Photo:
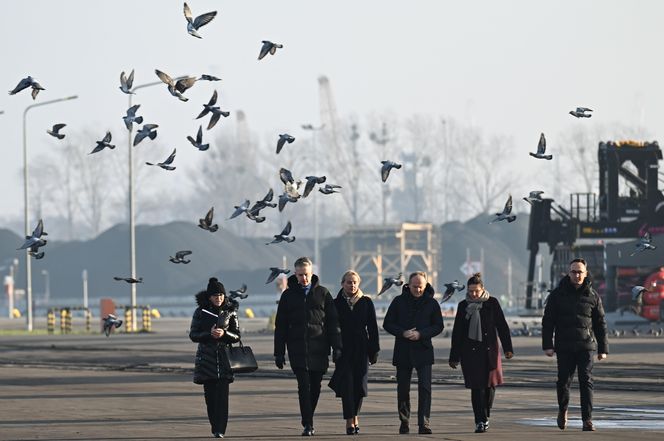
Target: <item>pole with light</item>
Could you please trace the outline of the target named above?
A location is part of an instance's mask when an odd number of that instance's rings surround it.
[[[31,233],[29,219],[29,195],[28,178],[29,178],[27,157],[27,112],[33,108],[70,100],[77,99],[77,95],[51,100],[33,104],[26,107],[23,113],[23,137],[24,187],[24,219],[25,235],[30,237]],[[31,258],[28,247],[25,252],[26,262],[26,288],[27,314],[27,329],[30,333],[33,329],[32,285],[31,278]]]
[[[321,278],[321,268],[322,270],[319,243],[319,237],[318,214],[317,198],[314,196],[313,207],[314,242],[314,263],[317,268],[317,275]],[[317,143],[316,131],[317,132],[325,128],[325,124],[316,127],[311,124],[303,124],[301,128],[312,132],[312,144],[313,156],[315,164],[314,169],[314,174],[318,176],[318,166]]]

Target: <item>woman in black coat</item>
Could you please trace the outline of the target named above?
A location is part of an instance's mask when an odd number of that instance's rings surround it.
[[[342,400],[343,417],[346,421],[346,435],[358,434],[360,430],[358,416],[362,403],[363,397],[367,396],[368,390],[367,383],[368,365],[376,363],[379,350],[379,340],[375,309],[372,300],[363,294],[359,286],[361,282],[359,274],[354,271],[347,271],[343,276],[341,281],[342,287],[334,301],[337,310],[342,340],[342,357],[335,362],[335,370],[330,381],[329,385]]]
[[[228,301],[223,284],[215,278],[210,278],[206,291],[199,292],[196,296],[198,307],[195,311],[191,323],[189,336],[192,341],[198,343],[194,371],[194,383],[203,384],[208,417],[210,423],[213,436],[217,438],[223,438],[227,426],[228,412],[229,384],[234,380],[224,347],[240,340],[240,333],[237,312],[235,303]]]
[[[452,333],[452,342],[449,359],[449,366],[456,370],[460,360],[464,379],[465,387],[471,389],[471,400],[475,417],[476,433],[482,433],[488,431],[490,412],[495,394],[495,386],[503,383],[502,378],[502,368],[497,340],[500,339],[506,358],[511,360],[513,353],[510,331],[499,302],[485,290],[480,273],[476,273],[467,282],[468,292],[465,300],[459,303]]]

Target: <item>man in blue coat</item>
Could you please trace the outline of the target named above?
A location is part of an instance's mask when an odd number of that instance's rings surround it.
[[[413,368],[417,370],[418,382],[418,434],[431,434],[430,421],[432,370],[434,357],[431,339],[442,332],[444,325],[441,311],[437,301],[433,299],[434,289],[427,281],[426,272],[414,272],[409,277],[408,284],[404,285],[402,293],[392,301],[384,319],[383,328],[395,337],[393,364],[397,370],[397,396],[399,417],[401,422],[399,434],[409,434],[410,402],[410,384]]]

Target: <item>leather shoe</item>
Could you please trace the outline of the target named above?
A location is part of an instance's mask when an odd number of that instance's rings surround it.
[[[567,426],[568,419],[567,416],[568,412],[567,409],[563,409],[565,410],[559,410],[557,418],[557,425],[560,430],[565,430]]]
[[[408,434],[409,432],[409,424],[405,422],[401,422],[401,424],[399,430],[399,434]]]
[[[224,434],[219,432],[214,432],[213,434],[214,438],[224,438]]]
[[[583,421],[583,424],[582,431],[594,431],[596,430],[591,420],[585,420],[587,421]]]
[[[480,423],[476,423],[476,426],[475,433],[483,433],[486,431],[485,426],[483,422],[478,422]]]
[[[355,433],[355,427],[351,426],[346,428],[346,435],[354,435]]]
[[[302,433],[302,436],[314,436],[315,432],[314,426],[306,425]]]
[[[432,431],[429,426],[420,426],[418,432],[418,434],[432,434]]]
[[[360,430],[360,427],[359,426],[355,426],[354,434],[359,434]]]

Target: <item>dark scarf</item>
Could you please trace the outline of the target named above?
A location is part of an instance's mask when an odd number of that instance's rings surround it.
[[[490,295],[488,291],[485,289],[481,296],[476,299],[471,299],[467,293],[466,297],[467,305],[465,318],[470,321],[469,326],[468,337],[473,340],[478,341],[482,341],[482,329],[480,311],[485,301],[489,299]]]

